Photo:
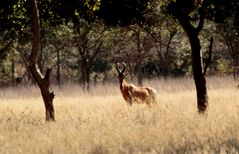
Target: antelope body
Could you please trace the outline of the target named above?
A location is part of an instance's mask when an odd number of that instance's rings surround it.
[[[118,75],[116,75],[119,80],[120,88],[122,95],[126,102],[130,105],[132,105],[132,102],[138,102],[145,103],[149,105],[151,105],[151,103],[155,103],[156,101],[156,90],[150,87],[139,87],[132,84],[127,83],[125,79],[127,75],[128,74],[124,74],[125,69],[127,64],[123,63],[122,62],[123,68],[121,71],[118,67],[119,67],[119,63],[116,64],[116,69],[118,73]]]

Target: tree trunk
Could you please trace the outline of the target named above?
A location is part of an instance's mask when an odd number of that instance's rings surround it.
[[[198,38],[199,33],[203,27],[204,23],[204,18],[203,11],[200,11],[200,16],[199,21],[197,26],[191,24],[190,19],[188,16],[181,12],[183,10],[179,10],[178,12],[177,10],[177,14],[175,14],[180,23],[180,24],[186,33],[189,39],[191,47],[191,51],[192,67],[195,84],[196,88],[197,98],[197,104],[198,112],[201,113],[205,113],[207,109],[208,105],[208,98],[206,84],[206,80],[205,75],[203,72],[203,65],[202,58],[201,47],[199,37]]]
[[[139,87],[140,86],[144,85],[143,84],[143,78],[142,69],[141,65],[142,65],[141,61],[139,61],[136,67],[137,77]]]
[[[238,54],[237,49],[236,49],[234,44],[233,41],[227,41],[227,43],[226,43],[231,56],[231,57],[232,73],[235,80],[237,79],[238,75]]]
[[[233,65],[233,76],[235,80],[238,78],[238,65],[239,67],[238,62],[238,55],[234,55],[232,60],[233,62],[232,61]]]
[[[80,70],[80,83],[82,84],[82,88],[84,92],[85,91],[86,85],[86,78],[85,65],[84,67],[85,63],[85,62],[83,58],[82,57],[80,62],[79,60]]]
[[[200,41],[197,34],[191,33],[188,35],[190,41],[191,47],[192,65],[194,79],[196,88],[197,96],[197,105],[199,113],[203,113],[207,110],[208,104],[208,98],[206,86],[206,81],[205,76],[203,72],[203,67],[202,58]]]
[[[239,49],[233,48],[234,52],[233,59],[233,75],[235,80],[238,78],[239,74],[239,58],[238,51],[237,50]]]
[[[136,62],[137,60],[136,65],[136,71],[138,83],[138,85],[142,86],[143,85],[143,81],[142,68],[141,54],[142,54],[141,48],[140,44],[141,46],[140,36],[141,30],[139,26],[138,29],[136,33],[136,44],[138,56]]]
[[[87,88],[86,86],[88,93],[90,90],[90,83],[91,85],[90,80],[90,74],[89,70],[84,71],[86,72],[86,80]]]
[[[11,78],[12,86],[16,85],[15,84],[15,63],[13,58],[11,61]]]
[[[45,76],[42,75],[37,65],[37,63],[39,55],[40,47],[40,23],[38,11],[37,4],[36,0],[31,0],[32,6],[32,10],[33,34],[33,42],[31,54],[29,58],[29,66],[30,72],[31,72],[33,77],[36,81],[41,91],[41,92],[45,106],[46,121],[55,121],[54,109],[53,105],[54,93],[49,91],[51,69],[47,68]]]
[[[57,79],[58,85],[60,88],[61,83],[60,70],[60,50],[57,50]]]
[[[45,108],[46,121],[55,121],[54,108],[53,104],[54,94],[52,91],[51,93],[49,89],[50,81],[50,75],[51,69],[48,68],[44,77],[45,78],[38,78],[40,77],[38,73],[39,70],[36,65],[31,65],[30,63],[29,67],[31,72],[39,87],[41,92],[42,97],[44,102]]]

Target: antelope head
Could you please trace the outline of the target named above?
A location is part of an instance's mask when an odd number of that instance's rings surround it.
[[[126,68],[126,65],[123,61],[122,63],[117,63],[116,65],[116,69],[118,73],[119,74],[115,74],[115,75],[119,80],[122,87],[122,83],[125,78],[126,78],[127,74],[124,73]],[[121,66],[120,65],[121,64],[123,68],[122,69],[118,68]],[[120,87],[121,89],[123,88],[121,87]]]

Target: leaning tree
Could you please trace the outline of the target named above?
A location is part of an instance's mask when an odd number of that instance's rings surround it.
[[[85,17],[89,15],[90,17],[90,12],[88,12],[89,1],[77,1],[73,0],[65,1],[33,0],[28,1],[14,0],[15,1],[2,0],[0,8],[0,30],[1,34],[6,34],[6,36],[10,36],[10,39],[5,41],[4,45],[0,49],[0,57],[4,57],[6,53],[7,49],[14,42],[13,38],[18,38],[17,41],[24,39],[29,42],[32,37],[32,50],[28,58],[28,65],[27,70],[29,70],[39,87],[45,104],[46,116],[46,121],[55,121],[54,109],[53,104],[54,93],[49,90],[50,84],[50,76],[51,70],[50,68],[46,69],[45,75],[42,74],[43,69],[39,69],[41,61],[41,43],[45,36],[40,34],[44,34],[45,28],[50,26],[55,27],[62,24],[68,23],[69,21],[74,22],[78,20],[79,14]],[[28,32],[32,29],[32,35]]]
[[[36,81],[41,91],[41,92],[45,106],[46,121],[55,121],[54,107],[53,106],[54,93],[49,91],[50,81],[50,76],[51,70],[49,67],[46,71],[45,75],[43,76],[39,69],[37,65],[38,57],[39,57],[40,45],[40,23],[38,9],[37,5],[36,0],[31,0],[32,12],[32,16],[31,14],[32,20],[32,24],[33,40],[32,49],[31,53],[29,57],[29,68],[31,72],[33,77]]]
[[[40,37],[41,27],[44,25],[40,23],[40,21],[49,22],[51,26],[56,26],[62,24],[64,20],[67,23],[70,19],[74,22],[77,18],[76,10],[76,6],[78,10],[87,10],[83,8],[85,4],[85,1],[77,2],[73,1],[69,1],[67,4],[65,1],[56,1],[40,0],[37,2],[36,0],[32,0],[28,2],[27,2],[25,6],[29,13],[27,14],[31,15],[32,26],[33,40],[32,48],[31,53],[29,57],[29,69],[33,77],[37,83],[40,89],[45,106],[46,121],[55,121],[54,107],[53,105],[54,93],[50,91],[50,78],[51,68],[47,68],[44,76],[39,68],[39,62],[41,46],[41,35]],[[39,20],[41,16],[42,20]],[[38,8],[39,5],[39,10]]]

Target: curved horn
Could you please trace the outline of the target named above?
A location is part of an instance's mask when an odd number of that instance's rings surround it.
[[[122,73],[121,72],[118,67],[119,67],[119,63],[116,63],[116,69],[118,73]]]
[[[126,68],[126,63],[124,62],[122,62],[123,66],[122,72],[124,72]]]

